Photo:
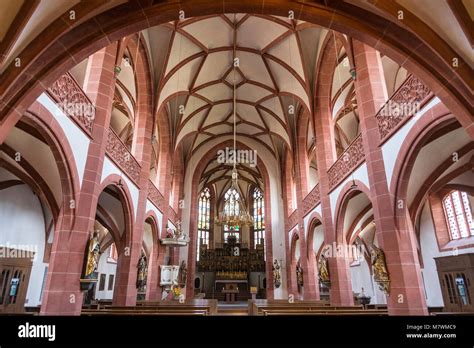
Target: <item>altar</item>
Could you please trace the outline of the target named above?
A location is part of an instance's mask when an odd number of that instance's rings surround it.
[[[219,294],[223,294],[225,302],[235,302],[239,293],[244,294],[248,293],[248,281],[245,279],[237,280],[239,279],[216,279],[215,282],[215,293]]]
[[[260,279],[265,277],[265,265],[263,240],[262,239],[255,249],[249,249],[247,244],[233,242],[218,245],[213,249],[208,249],[206,244],[201,244],[199,261],[197,261],[197,271],[205,275],[209,282],[205,282],[206,290],[208,298],[217,299],[221,301],[245,301],[251,298],[250,289],[250,285],[260,288]],[[238,253],[233,252],[237,249]]]

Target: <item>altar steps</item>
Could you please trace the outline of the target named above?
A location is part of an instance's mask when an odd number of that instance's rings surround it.
[[[230,303],[219,303],[218,306],[217,311],[217,315],[224,316],[247,316],[248,314],[248,303],[243,301],[242,302]]]

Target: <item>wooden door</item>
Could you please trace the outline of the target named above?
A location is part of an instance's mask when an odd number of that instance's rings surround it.
[[[32,258],[0,258],[0,313],[16,313],[23,312],[25,303],[26,295],[32,264]]]
[[[442,287],[445,306],[446,311],[458,312],[468,312],[473,311],[474,307],[471,300],[471,295],[469,289],[470,286],[469,281],[464,272],[443,272],[442,279]]]

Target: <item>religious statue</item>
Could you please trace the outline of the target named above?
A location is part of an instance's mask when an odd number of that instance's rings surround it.
[[[321,255],[318,262],[318,271],[319,281],[322,283],[329,283],[330,281],[329,272],[328,261],[326,257],[322,254]]]
[[[275,259],[273,263],[273,267],[272,268],[273,272],[273,276],[274,284],[275,288],[279,288],[281,284],[281,275],[280,270],[281,268],[278,260]]]
[[[187,270],[186,263],[183,259],[179,268],[178,279],[179,285],[184,288],[186,284],[187,274]]]
[[[166,226],[166,238],[174,239],[174,235],[175,235],[173,228],[172,230],[167,224]]]
[[[138,270],[137,281],[137,286],[138,292],[145,292],[146,290],[147,276],[147,264],[146,257],[144,253],[142,253],[137,266]]]
[[[181,221],[178,220],[176,224],[177,226],[176,230],[175,231],[175,239],[186,239],[187,236],[186,235],[182,229],[181,226]]]
[[[372,267],[374,275],[374,279],[378,284],[379,288],[387,294],[389,293],[390,284],[390,280],[386,265],[385,256],[383,250],[372,244],[370,250],[372,261]]]
[[[304,283],[303,276],[303,270],[301,266],[299,260],[296,266],[297,284],[299,287],[303,287]]]
[[[89,240],[87,249],[87,253],[88,251],[85,270],[84,277],[85,279],[89,279],[96,278],[96,271],[98,266],[100,250],[100,245],[99,240],[98,233],[97,231],[93,233],[93,237]]]

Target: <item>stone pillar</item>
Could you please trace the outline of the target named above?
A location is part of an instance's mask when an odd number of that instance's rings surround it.
[[[315,300],[316,298],[314,270],[313,265],[308,260],[308,248],[313,247],[308,245],[304,229],[304,218],[303,193],[304,188],[301,182],[306,179],[306,172],[302,173],[300,169],[296,171],[300,172],[296,176],[296,198],[298,206],[298,232],[300,244],[300,264],[303,271],[303,298],[306,300]]]
[[[41,308],[41,314],[50,315],[80,315],[84,294],[80,291],[79,280],[81,276],[87,243],[94,228],[95,217],[106,145],[115,87],[114,68],[117,44],[113,43],[90,57],[88,62],[85,85],[85,91],[96,108],[91,141],[89,145],[88,154],[78,202],[75,202],[76,210],[76,216],[72,231],[57,229],[55,233],[48,273]]]
[[[385,171],[383,156],[380,146],[380,137],[375,116],[381,107],[387,99],[387,94],[380,54],[373,48],[355,40],[353,44],[357,76],[355,86],[363,142],[367,166],[376,230],[376,237],[380,247],[384,250],[388,269],[391,280],[390,296],[386,296],[390,315],[428,315],[427,308],[423,292],[420,266],[416,249],[416,242],[413,230],[397,230],[395,223],[394,209]],[[403,209],[406,209],[407,202],[403,202]]]
[[[316,142],[316,157],[320,182],[320,191],[324,237],[324,243],[332,245],[336,240],[336,233],[329,196],[330,192],[330,186],[327,172],[336,159],[334,128],[330,105],[331,97],[332,78],[336,60],[335,50],[333,46],[328,45],[325,50],[325,57],[322,58],[322,62],[318,78],[318,86],[315,104],[315,114],[314,119]],[[349,261],[336,255],[332,257],[328,257],[329,270],[331,282],[330,293],[330,301],[332,305],[337,305],[346,306],[354,304],[349,266]]]
[[[317,298],[316,293],[315,274],[313,265],[308,262],[308,249],[313,247],[308,245],[307,244],[307,239],[305,235],[304,216],[304,206],[303,201],[308,192],[307,187],[307,183],[309,172],[309,168],[306,151],[306,134],[303,133],[307,131],[306,127],[300,127],[298,131],[296,147],[297,151],[296,156],[296,190],[298,221],[298,226],[300,246],[300,264],[303,270],[303,296],[304,300],[314,300]]]
[[[314,289],[314,299],[319,300],[320,300],[319,280],[318,277],[316,259],[315,254],[313,250],[313,247],[312,242],[307,245],[308,271],[313,275]],[[306,238],[307,243],[312,239]],[[312,232],[308,230],[308,235]],[[312,226],[308,226],[308,228],[310,227]]]
[[[138,184],[139,192],[136,214],[131,238],[128,244],[123,246],[130,251],[120,257],[117,267],[117,273],[116,282],[113,300],[113,305],[128,306],[133,306],[136,304],[137,294],[136,282],[138,269],[138,263],[141,253],[143,240],[147,201],[148,197],[149,172],[151,157],[151,139],[153,127],[152,106],[151,96],[147,93],[152,89],[147,86],[147,78],[143,70],[143,62],[136,63],[137,73],[140,73],[141,78],[137,80],[137,111],[132,144],[132,154],[141,166],[141,170]],[[156,263],[154,259],[147,262],[151,267],[149,277],[155,272]],[[150,258],[156,256],[155,250],[159,245],[153,245],[153,249]]]
[[[158,239],[157,240],[158,244],[153,246],[153,248],[148,265],[148,270],[147,287],[145,300],[156,301],[161,299],[161,291],[159,292],[159,288],[160,268],[158,264],[158,255],[160,247]]]
[[[296,285],[296,276],[292,277],[292,255],[291,253],[292,241],[289,237],[289,232],[290,234],[288,223],[288,213],[290,210],[289,206],[291,201],[291,164],[290,152],[287,150],[284,161],[284,167],[282,170],[282,186],[283,206],[284,214],[283,218],[285,229],[284,238],[285,236],[285,268],[282,263],[281,268],[286,270],[286,280],[287,284],[288,294],[297,294],[295,283]]]

